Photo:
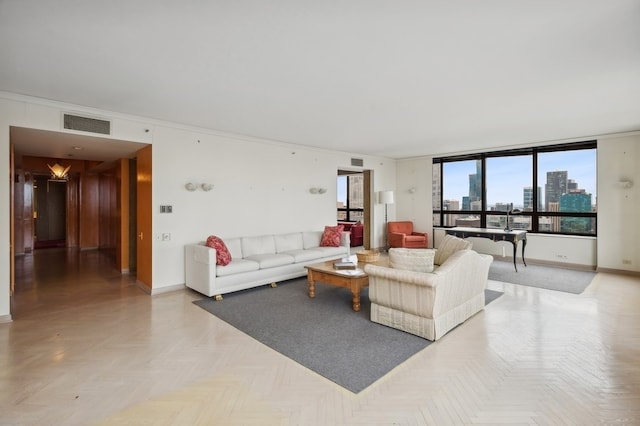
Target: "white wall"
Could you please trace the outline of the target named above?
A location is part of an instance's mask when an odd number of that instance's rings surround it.
[[[598,257],[598,267],[602,268],[637,272],[640,271],[640,224],[638,218],[640,206],[640,133],[621,136],[614,136],[600,139],[598,145],[598,241],[597,245]],[[625,188],[620,184],[620,180],[629,180],[633,182],[632,188]]]
[[[571,265],[635,272],[640,272],[640,254],[638,250],[640,238],[640,224],[636,217],[640,207],[640,166],[640,132],[600,137],[586,137],[579,140],[598,140],[597,174],[598,220],[598,238],[533,234],[529,235],[525,254],[527,259]],[[441,228],[434,233],[432,225],[432,206],[431,177],[432,157],[413,158],[397,162],[397,186],[398,197],[397,216],[399,220],[412,220],[422,229],[427,229],[432,237],[432,245],[437,246],[444,233]],[[490,240],[474,239],[474,249],[484,253],[502,256],[504,246],[506,257],[511,256],[512,248],[511,243],[494,243]],[[622,188],[618,181],[625,179],[633,180],[634,184],[629,190]],[[409,194],[406,190],[412,187],[416,188],[415,194]]]
[[[395,187],[395,165],[393,161],[345,153],[311,149],[228,135],[207,134],[167,127],[155,127],[154,132],[153,155],[154,169],[153,182],[154,206],[168,204],[173,206],[173,214],[154,214],[153,226],[156,237],[164,233],[171,233],[171,242],[157,241],[154,247],[154,293],[164,287],[184,283],[184,244],[205,240],[207,236],[213,234],[223,237],[231,237],[312,230],[322,230],[324,226],[336,223],[337,169],[349,167],[352,156],[364,159],[364,169],[374,170],[374,192],[385,185]],[[381,245],[380,223],[385,219],[382,206],[374,204],[373,209],[375,235],[374,242]],[[208,193],[199,189],[193,192],[186,191],[184,186],[186,182],[214,184],[214,189]],[[326,194],[310,194],[310,187],[327,188]]]
[[[410,220],[414,222],[415,231],[428,232],[430,236],[429,246],[433,246],[432,195],[432,157],[423,157],[418,159],[397,161],[397,164],[396,213],[397,220]]]
[[[0,151],[6,170],[9,164],[9,126],[17,126],[61,132],[61,112],[69,111],[113,118],[113,138],[153,144],[152,224],[154,233],[153,254],[153,294],[184,284],[184,244],[204,240],[210,233],[226,237],[322,229],[326,225],[336,223],[336,171],[341,168],[351,169],[351,157],[364,159],[364,168],[373,171],[372,192],[395,188],[395,162],[389,159],[348,153],[319,150],[185,127],[167,123],[9,94],[0,93]],[[0,174],[0,197],[8,208],[0,209],[0,239],[7,242],[0,249],[0,321],[9,319],[9,290],[10,182],[8,173]],[[373,246],[383,246],[384,209],[372,196]],[[183,186],[188,182],[214,184],[214,189],[208,193],[200,190],[189,192]],[[308,193],[310,187],[324,187],[328,191],[320,196]],[[159,205],[173,205],[173,214],[159,213]],[[170,241],[160,241],[162,233],[171,233]],[[389,209],[389,218],[394,217],[393,209]]]

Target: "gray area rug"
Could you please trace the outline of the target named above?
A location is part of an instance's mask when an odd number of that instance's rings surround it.
[[[537,265],[530,265],[526,266],[520,262],[518,265],[518,272],[516,272],[512,262],[502,261],[494,261],[490,268],[489,275],[489,279],[492,280],[535,287],[552,290],[578,294],[582,293],[592,281],[596,274],[592,271],[575,270],[556,267]]]
[[[223,300],[217,302],[209,298],[192,302],[255,339],[354,393],[360,392],[403,362],[433,342],[386,326],[370,322],[370,303],[368,297],[368,289],[364,290],[361,299],[361,311],[353,312],[351,305],[351,294],[348,290],[321,283],[316,283],[316,299],[310,299],[307,293],[308,287],[306,277],[282,282],[275,289],[260,287],[225,295]],[[501,296],[501,292],[486,290],[486,304]]]

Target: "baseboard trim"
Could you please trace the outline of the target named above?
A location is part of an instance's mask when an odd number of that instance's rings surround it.
[[[599,272],[616,274],[632,276],[636,277],[640,277],[640,272],[636,271],[632,271],[624,270],[609,268],[598,267],[595,271]]]
[[[151,295],[153,296],[161,294],[179,291],[186,289],[186,285],[184,284],[176,284],[178,285],[169,286],[151,290]]]
[[[591,271],[591,272],[596,271],[596,266],[589,265],[560,262],[525,258],[527,263],[533,265],[548,266],[557,267],[576,270]],[[504,257],[497,255],[493,255],[495,261],[502,261],[504,262],[513,263],[513,258],[508,257]],[[521,257],[517,258],[517,265],[522,264],[522,258]]]
[[[8,323],[13,321],[12,318],[13,317],[9,314],[10,315],[4,315],[0,316],[0,323]]]
[[[151,290],[148,286],[141,282],[137,280],[136,279],[135,285],[143,291],[148,294],[151,295]]]
[[[136,280],[135,285],[143,291],[148,294],[152,296],[167,293],[185,290],[187,288],[185,284],[180,284],[159,288],[150,288],[146,285],[140,281]]]

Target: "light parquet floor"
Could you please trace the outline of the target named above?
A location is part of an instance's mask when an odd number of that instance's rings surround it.
[[[483,311],[419,353],[356,396],[254,340],[190,303],[201,296],[187,289],[151,297],[139,290],[132,277],[118,275],[103,252],[50,249],[17,259],[17,287],[12,302],[13,323],[0,324],[0,425],[17,425],[479,425],[483,424],[540,425],[640,424],[640,278],[599,272],[585,293],[577,295],[495,282],[488,287],[506,292]]]

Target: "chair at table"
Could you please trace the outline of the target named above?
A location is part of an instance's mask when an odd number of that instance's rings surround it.
[[[393,221],[387,223],[388,241],[389,247],[416,248],[428,248],[428,234],[426,233],[414,231],[412,221]]]

